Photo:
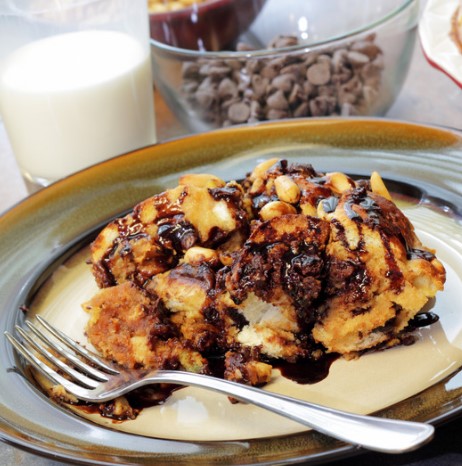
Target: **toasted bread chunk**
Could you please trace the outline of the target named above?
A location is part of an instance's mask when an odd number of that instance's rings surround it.
[[[235,232],[246,227],[246,214],[242,206],[242,188],[234,182],[217,186],[219,182],[212,178],[212,188],[201,178],[196,184],[182,185],[154,196],[138,204],[131,214],[116,220],[104,228],[92,244],[91,257],[95,278],[100,287],[111,286],[129,280],[141,286],[149,279],[176,266],[189,248],[196,246],[215,247],[226,241]]]
[[[324,314],[313,329],[313,337],[330,351],[345,354],[359,352],[383,344],[390,346],[399,343],[399,334],[437,291],[443,289],[445,274],[442,264],[435,258],[434,253],[423,246],[418,239],[411,224],[394,203],[379,195],[369,192],[364,187],[344,192],[334,211],[324,216],[331,224],[332,237],[327,248],[328,271],[325,291],[326,297]]]

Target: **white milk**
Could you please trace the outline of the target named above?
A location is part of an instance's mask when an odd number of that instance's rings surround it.
[[[80,31],[47,38],[23,46],[8,57],[1,70],[0,79],[0,109],[15,154],[23,172],[36,179],[53,180],[105,159],[155,142],[155,131],[150,56],[138,42],[127,34],[109,31]]]

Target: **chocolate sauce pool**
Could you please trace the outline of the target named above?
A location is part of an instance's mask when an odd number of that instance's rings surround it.
[[[142,409],[163,404],[170,396],[173,392],[185,387],[179,385],[165,384],[155,384],[138,389],[126,395],[127,401],[132,409],[130,412],[133,417],[129,417],[125,412],[122,416],[116,414],[114,401],[100,404],[79,404],[80,409],[88,413],[95,414],[99,413],[103,417],[109,418],[117,422],[135,418]],[[306,385],[314,384],[323,380],[329,375],[330,367],[340,356],[335,353],[329,353],[316,360],[308,359],[303,359],[295,363],[290,363],[283,361],[272,360],[271,363],[274,368],[279,370],[282,376],[299,384]],[[417,314],[409,323],[409,329],[425,327],[435,323],[440,319],[437,315],[430,311]],[[224,359],[220,357],[214,357],[209,359],[209,366],[213,376],[223,378],[224,370]]]
[[[296,363],[276,362],[272,366],[280,370],[282,376],[303,385],[308,384],[314,384],[320,382],[328,376],[331,364],[340,357],[335,352],[330,354],[326,354],[319,359],[315,361],[309,359],[300,361]]]
[[[409,326],[412,328],[419,328],[423,327],[428,326],[435,323],[439,320],[439,316],[436,314],[430,311],[426,312],[424,312],[417,314],[414,318],[409,321]]]

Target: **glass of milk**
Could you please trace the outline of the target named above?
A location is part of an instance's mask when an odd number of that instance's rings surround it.
[[[147,0],[2,0],[0,7],[0,114],[24,178],[34,186],[45,186],[54,181],[103,160],[156,142],[148,24]]]

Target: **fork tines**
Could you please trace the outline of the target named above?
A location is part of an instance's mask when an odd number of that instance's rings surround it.
[[[6,337],[19,354],[37,370],[54,384],[61,385],[71,393],[78,395],[78,387],[93,389],[108,380],[108,374],[119,374],[116,370],[100,358],[68,337],[64,333],[52,326],[40,316],[36,316],[36,320],[40,324],[41,328],[30,321],[26,321],[27,330],[19,326],[15,326],[15,330],[22,339],[22,343],[10,333],[5,331]]]

